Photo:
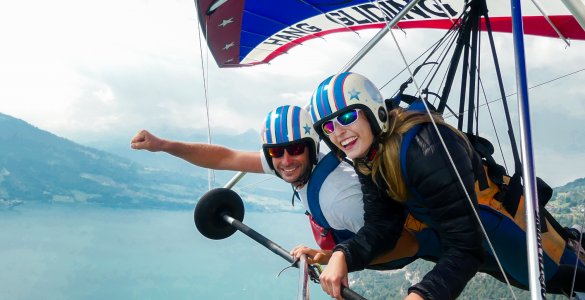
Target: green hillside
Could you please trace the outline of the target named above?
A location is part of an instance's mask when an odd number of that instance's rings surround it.
[[[21,120],[0,113],[0,209],[28,203],[61,204],[70,204],[81,203],[115,207],[138,208],[193,209],[196,202],[208,189],[207,170],[189,165],[192,171],[178,170],[172,166],[165,168],[151,162],[160,159],[162,164],[172,161],[182,162],[182,160],[164,153],[152,153],[144,151],[133,151],[137,156],[149,157],[146,163],[147,167],[133,160],[104,151],[78,144],[35,127]],[[273,188],[280,182],[276,177],[268,175],[257,175],[236,188],[243,198],[247,211],[282,211],[301,210],[290,205],[290,187],[284,192],[278,188]],[[217,173],[216,187],[228,181]],[[129,149],[128,142],[119,142]],[[199,169],[204,172],[193,172],[193,169]],[[264,184],[258,185],[260,179]]]
[[[114,207],[163,208],[192,207],[196,200],[195,196],[207,190],[206,182],[200,178],[181,176],[167,172],[153,172],[129,160],[94,149],[80,145],[33,126],[23,121],[0,113],[0,201],[6,204],[14,205],[31,201],[45,203],[91,203]]]
[[[585,216],[585,178],[581,178],[576,180],[561,187],[554,189],[553,196],[547,207],[550,212],[555,215],[561,224],[567,225],[578,224],[583,225],[583,221]]]

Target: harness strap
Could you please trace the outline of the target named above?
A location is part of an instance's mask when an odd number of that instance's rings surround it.
[[[428,209],[423,205],[424,199],[408,180],[408,173],[406,163],[408,149],[413,139],[418,133],[422,129],[422,124],[418,124],[409,129],[403,136],[403,138],[400,150],[400,164],[402,176],[409,192],[411,196],[410,198],[417,201],[410,201],[408,208],[408,212],[414,217],[419,220],[431,226],[435,225],[429,217],[428,213]]]
[[[408,174],[406,166],[406,161],[407,151],[410,145],[412,140],[420,130],[422,126],[418,124],[409,129],[403,136],[403,139],[401,144],[400,155],[400,162],[401,172],[407,186],[410,191],[410,184],[408,181]]]
[[[330,152],[322,159],[321,159],[312,172],[311,179],[308,184],[307,191],[307,200],[310,212],[310,220],[323,229],[320,233],[320,237],[315,236],[316,240],[325,243],[326,237],[330,232],[336,244],[351,237],[355,234],[348,230],[337,230],[331,227],[324,216],[320,205],[319,194],[322,186],[326,178],[337,168],[340,163],[340,161],[334,152]],[[324,245],[319,245],[323,247]]]
[[[319,192],[325,179],[340,163],[340,162],[333,152],[329,152],[323,159],[321,159],[312,172],[311,179],[308,184],[307,193],[307,199],[310,212],[314,221],[321,226],[325,228],[331,228],[322,212],[319,201]]]

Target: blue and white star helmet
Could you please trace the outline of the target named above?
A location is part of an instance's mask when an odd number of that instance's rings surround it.
[[[383,98],[378,88],[368,79],[362,75],[355,73],[345,72],[330,77],[324,80],[318,87],[314,93],[311,100],[310,111],[312,119],[315,124],[315,128],[322,137],[325,136],[322,132],[321,125],[323,122],[339,115],[349,110],[359,108],[364,112],[371,126],[375,136],[388,130],[388,125],[387,123],[388,115]]]
[[[303,140],[305,140],[309,150],[309,158],[313,164],[317,164],[317,156],[319,137],[313,128],[313,123],[309,114],[306,110],[300,107],[291,105],[284,105],[270,111],[262,124],[261,133],[262,146],[268,163],[273,169],[272,161],[267,152],[267,147],[278,145],[285,146]]]

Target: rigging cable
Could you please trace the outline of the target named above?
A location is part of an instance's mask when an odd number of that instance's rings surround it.
[[[503,268],[496,252],[491,242],[483,225],[471,198],[456,167],[452,157],[449,152],[447,147],[431,114],[430,110],[427,105],[426,101],[422,101],[428,114],[435,129],[448,158],[467,199],[477,220],[482,232],[485,237],[488,244],[491,250],[503,276],[514,299],[517,299],[505,272]],[[397,46],[401,56],[405,64],[408,65],[408,63],[392,31],[390,32]],[[413,82],[416,88],[419,95],[421,94],[421,90],[419,85],[417,81],[413,78]],[[412,76],[412,71],[408,66],[408,70]]]
[[[209,58],[208,60],[209,51],[206,52],[206,65],[204,65],[203,50],[201,41],[202,39],[200,26],[200,22],[197,22],[198,39],[200,51],[200,58],[203,81],[204,95],[206,111],[207,124],[208,144],[211,144],[211,131],[209,109],[208,86],[208,66]],[[208,169],[208,190],[211,190],[215,185],[215,173],[213,169]],[[207,41],[207,31],[208,25],[206,20],[205,29],[205,38]],[[198,8],[197,0],[194,0],[196,11],[199,11]]]
[[[239,187],[238,190],[241,191],[248,188],[252,187],[256,187],[258,185],[267,181],[276,179],[279,177],[273,176],[268,177],[270,178],[266,178],[262,180],[248,184],[244,186]]]
[[[570,76],[574,75],[580,72],[585,71],[585,68],[581,68],[581,69],[568,73],[564,75],[559,76],[544,82],[540,83],[530,87],[528,88],[531,89],[536,88],[546,84],[548,84],[557,80]],[[489,103],[490,103],[502,100],[503,98],[500,97],[500,98],[495,99],[490,101]],[[517,94],[517,92],[515,92],[508,95],[506,95],[506,98]]]
[[[488,244],[494,254],[494,257],[497,263],[511,293],[514,299],[517,299],[505,272],[490,240],[480,218],[471,198],[456,167],[452,157],[449,152],[443,139],[427,105],[426,101],[422,101],[427,113],[431,116],[431,121],[436,131],[447,156],[460,184],[461,184],[463,191],[469,203]],[[398,42],[392,30],[390,30],[392,22],[387,19],[386,22],[387,24],[385,28],[388,28],[393,38],[407,70],[408,70],[417,90],[418,96],[422,95],[420,86],[414,78],[414,75],[407,60],[406,59]],[[352,65],[350,61],[348,64],[349,68],[343,68],[346,69],[350,69]]]
[[[581,69],[577,70],[546,81],[535,85],[528,88],[529,90],[532,89],[548,84],[555,81],[569,76],[574,75],[580,72],[585,71],[585,67]],[[499,98],[488,101],[484,104],[481,104],[480,107],[484,106],[503,100],[502,96]],[[510,94],[506,95],[506,99],[512,96],[517,94],[517,92],[515,92]],[[464,111],[467,112],[467,111],[468,110]]]
[[[483,81],[479,77],[479,82],[481,86],[484,97],[485,103],[477,105],[478,110],[484,107],[487,109],[492,121],[492,126],[494,130],[503,161],[505,169],[508,170],[507,164],[502,150],[501,143],[498,133],[495,129],[495,122],[493,118],[493,115],[490,108],[490,104],[503,100],[502,97],[495,99],[491,100],[487,100],[487,94],[483,85]],[[551,83],[555,81],[569,76],[574,75],[580,72],[585,71],[585,67],[580,69],[560,76],[559,76],[532,86],[528,88],[530,90]],[[517,94],[516,92],[506,95],[506,99]],[[446,115],[445,119],[452,117],[457,117],[457,115],[454,114],[447,116]],[[468,110],[465,110],[464,113],[468,113]]]
[[[579,231],[579,239],[577,245],[578,249],[577,249],[575,265],[574,264],[574,269],[572,281],[572,285],[570,295],[570,299],[573,299],[574,288],[575,284],[577,270],[577,266],[579,261],[582,248],[583,229],[585,225],[585,208],[584,210],[582,207],[581,212],[584,212],[582,220],[581,227],[578,231]]]
[[[488,111],[492,125],[498,145],[499,151],[500,149],[500,154],[506,171],[509,175],[509,172],[506,161],[503,151],[502,145],[500,140],[498,132],[496,129],[494,118],[492,113],[487,99],[487,95],[484,87],[483,82],[480,77],[478,77],[479,86],[480,86],[482,91],[483,97],[485,104],[479,104],[479,102],[478,103],[477,110],[476,110],[479,115],[479,109],[483,106],[485,105]],[[478,99],[479,100],[479,96]]]
[[[532,2],[540,12],[545,19],[551,26],[560,38],[566,43],[567,47],[570,47],[570,43],[568,39],[563,35],[557,27],[552,21],[546,13],[541,7],[536,0],[531,0]]]
[[[209,48],[206,48],[206,68],[205,66],[206,76],[207,80],[204,81],[205,85],[206,112],[207,119],[208,139],[208,143],[210,144],[212,143],[211,134],[211,130],[209,110],[209,53]],[[208,181],[214,184],[208,183],[209,189],[216,186],[215,170],[211,168],[208,172]],[[207,37],[208,32],[207,29],[207,23],[206,28],[205,36]]]
[[[514,299],[517,299],[496,252],[489,238],[471,198],[456,167],[454,162],[440,133],[436,123],[432,117],[431,113],[426,101],[422,101],[426,111],[429,115],[432,123],[435,129],[452,167],[467,199],[477,220],[483,234],[492,252],[500,270]],[[405,57],[403,52],[393,32],[389,30],[405,65],[409,72],[418,94],[420,96],[422,95],[422,91],[417,81],[416,80],[408,62]]]
[[[440,7],[440,8],[446,16],[447,15],[450,20],[453,25],[455,22],[452,17],[448,12],[447,10],[441,1],[437,0],[434,0],[435,4]]]
[[[480,54],[478,54],[477,59],[477,66],[475,72],[476,77],[477,75],[476,88],[475,95],[477,96],[474,108],[475,124],[476,124],[475,131],[475,135],[479,136],[479,112],[477,108],[479,106],[480,98],[480,91],[481,85],[480,87],[481,76],[480,78],[481,70],[481,59],[479,58]],[[481,49],[481,43],[482,41],[481,34],[478,34],[478,46],[477,44],[478,49]],[[477,29],[480,31],[481,33],[481,29]]]
[[[455,35],[455,30],[448,30],[446,34],[440,39],[428,48],[420,55],[412,61],[409,65],[410,66],[421,59],[421,57],[430,51],[426,59],[420,64],[422,65],[426,64],[437,51],[443,46],[443,50],[438,54],[436,60],[438,61],[436,69],[434,65],[429,74],[434,73],[430,79],[427,78],[431,75],[427,75],[423,80],[423,85],[427,82],[426,86],[423,92],[427,93],[432,81],[439,71],[439,67],[443,65],[444,61],[447,57],[446,53],[450,52],[452,46],[457,35]],[[489,105],[488,108],[492,122],[492,126],[497,138],[501,156],[502,156],[506,170],[508,170],[498,133],[495,129],[495,124]],[[479,82],[476,93],[479,95],[480,84],[483,92],[485,102],[487,103],[487,98],[481,79],[480,73],[478,70],[477,77]],[[381,89],[382,89],[395,79],[407,69],[404,68],[383,85]],[[459,119],[462,116],[452,111],[452,110],[448,105],[445,107],[453,114],[449,117],[453,116]],[[436,90],[440,90],[443,86],[447,76],[446,73]],[[446,43],[449,46],[444,46],[446,40],[450,33],[453,33]],[[479,98],[478,96],[476,107],[484,106],[479,104]],[[477,123],[478,112],[477,109],[475,114]],[[400,92],[403,92],[406,87],[401,87]],[[435,97],[440,99],[439,95],[435,95]],[[419,68],[413,73],[416,74]],[[453,25],[450,29],[454,29]],[[436,105],[436,101],[432,105]],[[465,110],[462,112],[466,112],[469,110]],[[397,92],[391,97],[394,97]],[[426,100],[429,101],[428,97]]]
[[[432,51],[429,55],[429,57],[440,47],[445,43],[445,39],[450,35],[454,36],[450,38],[453,38],[455,37],[454,31],[450,30],[448,30],[447,34],[440,39],[429,47],[415,59],[408,65],[410,66],[413,64],[426,54],[427,52]],[[403,73],[403,72],[407,70],[407,68],[405,67],[393,77],[380,87],[380,90],[384,89],[385,87]],[[428,59],[428,58],[424,61],[425,63]],[[443,52],[445,51],[444,49]]]

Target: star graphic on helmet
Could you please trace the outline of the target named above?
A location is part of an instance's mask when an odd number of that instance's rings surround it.
[[[307,124],[303,127],[305,130],[305,134],[310,134],[311,127]]]
[[[352,90],[348,92],[350,96],[350,100],[354,99],[359,100],[359,96],[360,92],[359,92],[353,88]]]

